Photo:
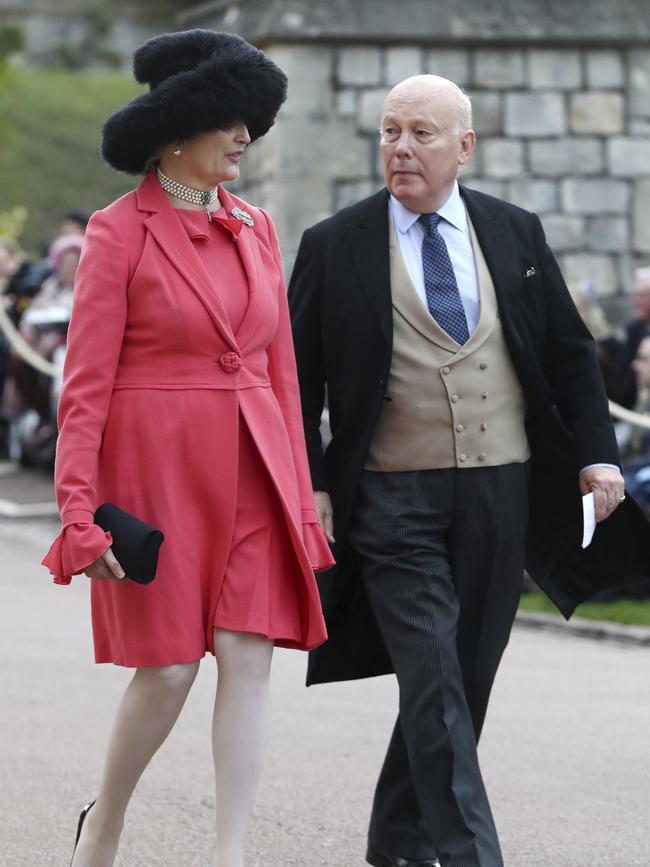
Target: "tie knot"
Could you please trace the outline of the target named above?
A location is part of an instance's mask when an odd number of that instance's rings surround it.
[[[426,234],[429,234],[437,230],[439,224],[442,218],[438,213],[430,213],[428,214],[422,214],[419,218],[419,222],[421,223]]]

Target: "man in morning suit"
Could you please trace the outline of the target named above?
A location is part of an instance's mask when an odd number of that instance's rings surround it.
[[[395,672],[399,683],[399,713],[376,789],[369,830],[367,861],[376,867],[432,867],[437,856],[442,867],[503,867],[499,843],[475,751],[492,683],[514,619],[525,565],[568,617],[576,604],[604,587],[640,578],[648,564],[648,531],[636,505],[624,495],[617,448],[591,338],[577,313],[535,214],[457,184],[458,167],[469,159],[475,143],[469,98],[451,81],[429,75],[409,78],[388,93],[381,120],[381,142],[386,188],[304,232],[289,289],[308,451],[319,516],[334,548],[338,568],[323,574],[320,587],[331,640],[310,655],[308,684]],[[592,546],[582,552],[582,493],[594,491],[599,526]],[[332,438],[324,453],[318,426],[327,392]]]

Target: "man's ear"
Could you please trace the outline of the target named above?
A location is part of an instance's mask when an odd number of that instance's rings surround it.
[[[465,164],[473,154],[476,142],[476,133],[472,130],[467,130],[462,136],[460,140],[460,149],[458,161],[460,165]]]

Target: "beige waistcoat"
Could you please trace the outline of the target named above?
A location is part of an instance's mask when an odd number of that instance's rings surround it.
[[[394,335],[392,362],[385,400],[374,433],[366,465],[366,469],[389,472],[454,467],[495,466],[526,461],[530,453],[524,426],[524,397],[504,341],[493,283],[473,227],[468,220],[477,271],[481,311],[477,328],[462,348],[433,319],[414,287],[404,263],[392,221],[389,214],[390,272]]]

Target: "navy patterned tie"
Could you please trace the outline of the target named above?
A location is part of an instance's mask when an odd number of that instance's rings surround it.
[[[469,330],[455,275],[445,242],[438,229],[438,224],[442,218],[437,213],[421,214],[419,221],[424,228],[425,234],[422,245],[422,258],[425,290],[428,309],[435,320],[452,338],[462,345],[469,339]]]

